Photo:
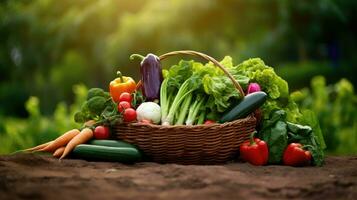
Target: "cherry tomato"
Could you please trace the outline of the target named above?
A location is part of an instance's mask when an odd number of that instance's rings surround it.
[[[137,118],[137,116],[136,111],[132,108],[128,108],[124,110],[124,115],[123,113],[124,121],[127,122],[131,122],[136,120]]]
[[[203,123],[206,125],[217,123],[213,120],[207,120]]]
[[[125,101],[131,103],[132,99],[131,94],[127,92],[123,92],[123,94],[122,92],[119,98],[119,102]]]
[[[94,138],[97,139],[108,139],[110,136],[110,131],[109,127],[103,126],[97,126],[94,130]]]
[[[126,109],[131,108],[131,104],[129,102],[125,101],[121,101],[120,103],[119,101],[118,107],[118,111],[121,112],[122,112]]]

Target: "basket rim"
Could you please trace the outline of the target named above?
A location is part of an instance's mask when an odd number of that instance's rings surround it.
[[[179,129],[190,129],[205,128],[209,128],[222,127],[229,126],[246,121],[252,120],[254,117],[255,121],[256,119],[253,114],[251,114],[247,116],[248,117],[238,119],[233,121],[222,123],[207,124],[191,125],[163,125],[153,124],[134,122],[136,123],[129,123],[125,122],[121,123],[117,123],[116,126],[123,126],[142,127],[144,126],[150,128],[170,129],[174,129],[172,128]]]

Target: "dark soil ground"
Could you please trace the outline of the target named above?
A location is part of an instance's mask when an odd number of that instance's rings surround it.
[[[357,156],[343,157],[327,157],[324,167],[311,167],[297,168],[282,166],[271,166],[257,167],[244,163],[233,163],[222,165],[207,166],[146,163],[140,163],[133,165],[126,165],[118,163],[100,162],[89,162],[82,160],[69,159],[61,161],[48,156],[27,154],[0,157],[0,200],[12,199],[52,199],[93,199],[97,200],[102,199],[189,199],[286,199],[357,199]]]

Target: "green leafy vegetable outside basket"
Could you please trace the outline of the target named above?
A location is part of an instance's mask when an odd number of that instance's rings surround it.
[[[237,68],[238,72],[249,77],[251,82],[257,82],[268,95],[268,98],[262,107],[263,119],[258,136],[267,142],[270,148],[269,157],[269,163],[276,164],[280,164],[282,159],[283,152],[287,145],[292,142],[298,142],[304,145],[311,145],[310,151],[312,152],[313,162],[314,165],[321,166],[324,160],[324,155],[323,151],[326,147],[317,118],[313,112],[309,110],[300,110],[296,103],[292,99],[289,95],[288,83],[276,74],[273,68],[266,66],[264,62],[259,58],[254,58],[245,61],[238,65]]]
[[[122,119],[121,114],[117,109],[117,106],[110,96],[111,95],[100,88],[91,88],[88,92],[87,96],[87,100],[83,103],[81,109],[75,114],[74,118],[75,122],[79,123],[83,123],[89,120],[95,120],[99,124],[105,124],[112,125],[116,123],[117,121]]]

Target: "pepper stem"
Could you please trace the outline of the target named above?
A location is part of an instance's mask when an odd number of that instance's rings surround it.
[[[130,60],[134,60],[136,58],[140,59],[140,61],[144,60],[145,58],[145,57],[139,54],[133,54],[130,56]]]
[[[117,74],[120,79],[123,84],[124,82],[124,80],[121,72],[119,71],[117,71]]]
[[[255,144],[254,137],[254,136],[256,132],[257,131],[255,131],[251,133],[250,136],[250,145],[251,145]]]

